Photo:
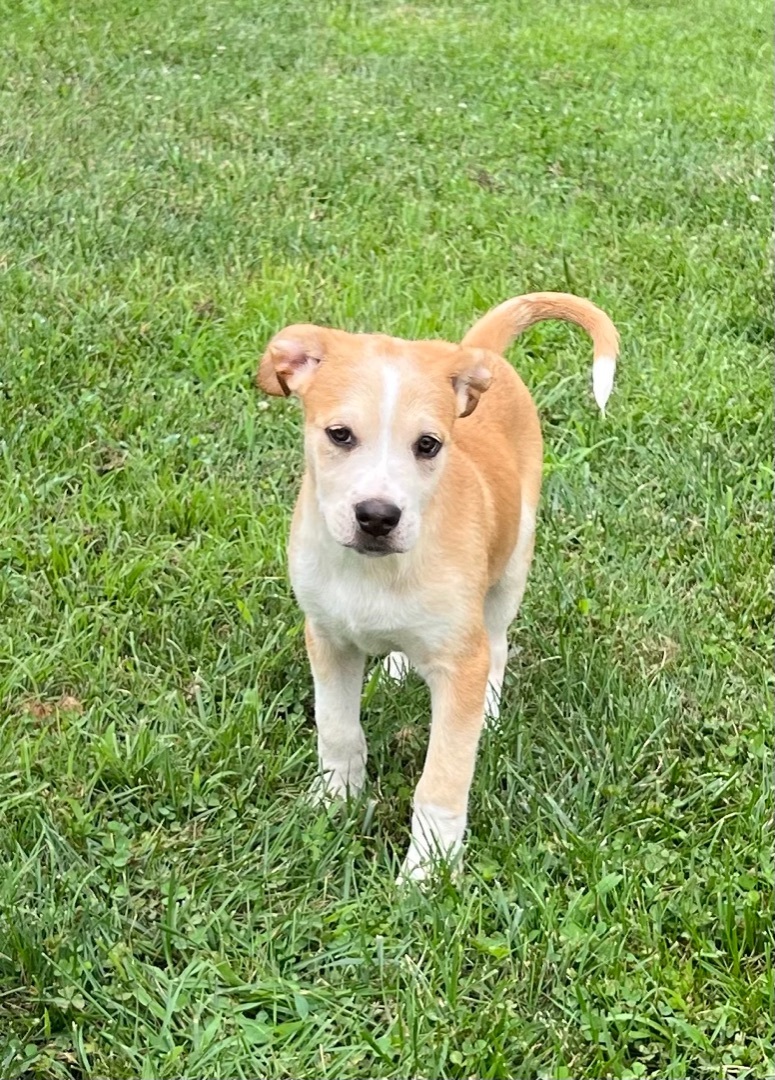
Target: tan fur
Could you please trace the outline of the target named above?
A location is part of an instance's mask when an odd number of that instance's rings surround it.
[[[482,706],[486,689],[489,664],[489,646],[480,619],[475,619],[470,635],[461,641],[459,650],[448,656],[440,656],[436,665],[429,665],[426,677],[432,692],[433,713],[426,765],[417,788],[416,800],[448,807],[455,812],[464,813],[474,769],[476,749],[482,724]]]
[[[285,328],[269,343],[256,379],[269,394],[297,393],[304,405],[306,472],[292,526],[290,553],[296,591],[307,613],[307,644],[315,678],[321,763],[338,791],[361,786],[366,752],[355,700],[364,653],[401,649],[430,684],[433,700],[431,732],[426,766],[416,792],[412,844],[405,868],[418,877],[431,852],[422,835],[453,854],[468,798],[494,641],[486,619],[487,603],[496,611],[507,581],[518,605],[532,551],[532,533],[520,528],[523,511],[533,520],[541,485],[542,440],[536,409],[522,380],[501,355],[515,335],[541,319],[558,318],[577,322],[592,336],[596,357],[615,358],[619,339],[610,318],[588,301],[565,294],[538,293],[509,300],[480,319],[458,345],[436,341],[405,341],[381,335],[354,334],[302,324]],[[364,443],[394,454],[393,470],[417,471],[420,523],[397,553],[374,559],[332,546],[327,530],[347,527],[347,504],[336,519],[329,503],[364,481],[355,471],[360,458],[332,444],[326,428],[349,427]],[[408,450],[424,432],[443,440],[444,450],[434,462],[415,461]],[[353,594],[338,610],[337,580]],[[518,538],[523,534],[521,565],[512,566]],[[379,480],[375,464],[375,486],[392,482],[389,471]],[[505,625],[498,646],[505,656]],[[318,603],[318,590],[333,589]],[[412,614],[421,611],[419,629]]]
[[[463,339],[463,345],[483,347],[502,354],[514,338],[537,322],[552,319],[571,321],[585,329],[593,341],[595,356],[605,355],[617,357],[619,338],[615,327],[606,314],[589,301],[571,294],[557,293],[533,293],[513,298],[491,310],[470,329]]]

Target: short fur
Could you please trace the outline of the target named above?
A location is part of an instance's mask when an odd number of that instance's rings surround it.
[[[459,345],[436,341],[410,341],[304,325],[289,326],[272,339],[258,369],[257,383],[269,394],[298,394],[304,407],[306,469],[294,515],[288,552],[292,583],[306,618],[306,640],[314,680],[320,775],[315,791],[326,797],[358,793],[365,780],[366,743],[358,714],[366,655],[391,653],[390,670],[401,672],[410,664],[429,682],[433,717],[426,763],[415,793],[411,843],[402,871],[404,877],[424,878],[438,855],[454,860],[462,850],[469,790],[485,711],[496,717],[507,654],[506,630],[519,608],[533,551],[533,534],[541,483],[542,441],[536,409],[523,382],[501,355],[516,335],[539,320],[557,318],[579,323],[594,342],[593,387],[602,409],[611,388],[619,335],[607,315],[589,301],[567,294],[537,293],[508,300],[479,320]],[[367,499],[401,512],[399,522],[383,537],[364,533],[355,512]],[[422,437],[442,443],[435,457],[421,456]],[[350,446],[334,443],[337,432],[352,435]]]

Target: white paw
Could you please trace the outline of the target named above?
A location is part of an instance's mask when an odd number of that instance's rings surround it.
[[[395,681],[402,682],[408,673],[410,668],[409,660],[404,653],[396,651],[389,654],[382,661],[382,669],[386,676]]]
[[[397,886],[403,886],[411,882],[418,884],[426,882],[431,876],[433,867],[431,863],[424,861],[418,863],[410,862],[408,854],[403,862],[396,880]]]
[[[461,878],[463,862],[461,849],[455,854],[448,853],[446,856],[436,852],[424,852],[419,857],[410,848],[398,874],[396,881],[396,885],[403,886],[410,882],[419,885],[429,882],[442,865],[449,867],[452,879],[456,881]]]
[[[334,768],[325,771],[321,770],[313,782],[307,794],[306,801],[312,806],[325,806],[340,801],[355,798],[359,795],[363,787],[365,779],[365,768],[360,762],[346,769]]]
[[[398,883],[427,881],[442,862],[451,867],[455,876],[460,872],[461,859],[466,822],[466,814],[457,814],[431,804],[426,804],[415,809],[412,821],[412,836],[409,848],[397,879]]]
[[[493,682],[488,682],[485,703],[484,722],[486,727],[494,728],[498,726],[500,711],[501,685],[496,686]]]

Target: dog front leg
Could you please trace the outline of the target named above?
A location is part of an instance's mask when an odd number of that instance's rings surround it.
[[[425,880],[438,858],[453,862],[461,853],[466,825],[469,790],[473,776],[478,742],[483,723],[489,664],[489,649],[487,637],[483,630],[469,640],[467,650],[448,662],[436,665],[423,672],[431,689],[432,715],[429,745],[424,769],[415,793],[411,842],[399,879]]]
[[[323,799],[341,798],[359,793],[364,783],[367,752],[365,737],[359,720],[365,657],[359,650],[326,637],[307,620],[305,631],[306,643],[313,676],[315,696],[315,719],[318,736],[319,776],[313,785],[312,798]]]

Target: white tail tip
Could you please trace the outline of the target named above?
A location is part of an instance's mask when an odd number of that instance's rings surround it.
[[[610,396],[613,386],[616,362],[613,357],[603,355],[595,358],[593,365],[593,395],[600,409],[604,414],[606,404]]]

